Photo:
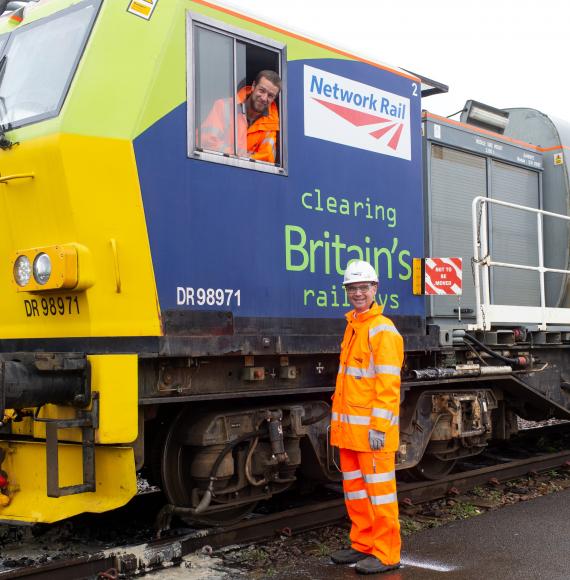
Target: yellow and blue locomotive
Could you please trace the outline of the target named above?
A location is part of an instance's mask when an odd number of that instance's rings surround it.
[[[473,253],[465,240],[471,229],[450,237],[440,232],[443,222],[456,226],[452,208],[486,192],[468,188],[454,199],[445,183],[466,184],[480,159],[492,163],[476,139],[491,143],[495,162],[534,172],[542,185],[543,165],[529,167],[529,154],[541,159],[549,153],[489,130],[421,115],[421,97],[428,81],[410,73],[360,58],[204,0],[41,0],[5,13],[0,20],[0,147],[1,243],[0,401],[3,407],[0,434],[0,519],[4,522],[51,522],[84,512],[102,512],[126,504],[137,492],[137,472],[143,472],[189,520],[223,521],[246,513],[253,505],[304,480],[314,482],[339,480],[327,431],[346,301],[341,277],[350,259],[366,259],[380,275],[379,301],[406,339],[407,360],[403,385],[400,466],[431,478],[448,471],[457,458],[479,453],[491,437],[509,437],[515,413],[536,417],[569,414],[564,360],[569,333],[551,332],[541,319],[525,327],[475,299],[476,286],[467,284],[463,304],[445,307],[412,291],[415,257],[460,252],[465,262]],[[240,95],[264,69],[279,74],[278,125],[272,160],[257,159],[239,146]],[[206,119],[219,101],[225,102],[232,139],[221,149],[203,139]],[[498,228],[499,212],[495,212],[497,248],[517,234]],[[564,310],[552,284],[550,306]],[[477,161],[459,158],[470,146]],[[565,144],[555,142],[548,151],[563,153]],[[567,264],[551,266],[560,279]],[[538,359],[553,355],[548,370]]]

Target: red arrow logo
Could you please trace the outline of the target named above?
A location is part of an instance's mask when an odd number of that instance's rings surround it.
[[[393,120],[368,113],[359,111],[333,103],[319,99],[313,97],[315,101],[324,106],[336,114],[356,127],[377,124],[391,123],[390,125],[381,128],[369,133],[373,138],[378,139],[398,125],[397,128],[389,141],[387,145],[393,150],[397,149],[403,128],[403,123],[394,123]]]
[[[318,99],[313,99],[332,111],[355,126],[361,126],[388,122],[391,120],[385,118],[351,109],[343,106]]]

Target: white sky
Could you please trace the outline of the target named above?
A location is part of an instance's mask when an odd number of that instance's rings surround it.
[[[536,108],[547,114],[570,121],[570,0],[350,0],[221,0],[227,5],[248,14],[372,59],[409,70],[448,85],[450,89],[448,94],[429,97],[423,101],[423,107],[435,113],[446,116],[460,110],[469,97],[499,108],[525,106]]]

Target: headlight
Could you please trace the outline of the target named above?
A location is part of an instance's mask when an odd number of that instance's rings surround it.
[[[19,286],[23,286],[27,285],[30,280],[32,272],[31,264],[29,259],[26,255],[22,255],[17,258],[14,264],[13,272],[15,281]]]
[[[41,253],[36,256],[33,265],[33,272],[34,278],[37,283],[41,285],[45,285],[50,278],[52,270],[52,266],[50,257],[45,253]]]
[[[77,288],[79,280],[78,271],[78,248],[73,244],[60,244],[62,245],[45,246],[16,251],[13,260],[13,271],[14,285],[17,292],[35,292]]]

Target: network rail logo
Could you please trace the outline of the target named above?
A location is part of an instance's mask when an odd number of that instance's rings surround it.
[[[304,125],[305,135],[382,154],[411,160],[410,102],[407,98],[306,65],[304,69]]]

